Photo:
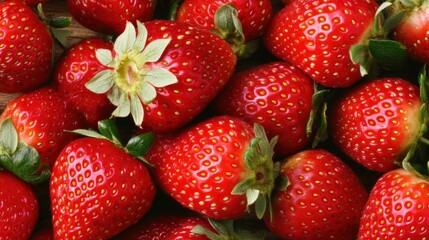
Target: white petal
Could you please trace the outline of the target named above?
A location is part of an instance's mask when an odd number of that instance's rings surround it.
[[[85,84],[86,88],[95,93],[100,94],[106,93],[107,91],[111,89],[114,84],[114,80],[113,75],[111,70],[103,70],[98,73],[89,81]]]
[[[154,62],[158,61],[164,52],[166,48],[171,41],[171,37],[167,39],[158,39],[151,42],[146,46],[142,53],[144,61],[147,62]]]
[[[163,87],[177,83],[178,81],[177,77],[172,73],[168,70],[163,68],[154,68],[156,69],[152,69],[146,73],[144,77],[146,81],[147,81],[156,87]]]
[[[151,102],[155,99],[157,94],[156,90],[153,86],[146,82],[143,82],[140,89],[138,93],[138,95],[142,101],[146,104],[150,103]]]
[[[113,111],[112,115],[118,117],[127,117],[130,113],[130,100],[127,98],[123,98],[116,109]]]
[[[144,24],[139,21],[137,21],[137,37],[135,43],[133,47],[137,52],[142,52],[146,44],[148,33],[146,28]]]
[[[123,33],[118,36],[114,44],[114,49],[117,54],[125,53],[129,52],[132,48],[136,40],[136,32],[135,28],[132,23],[127,21],[126,26],[126,27]]]
[[[110,66],[112,64],[113,60],[113,58],[111,50],[105,49],[97,49],[96,52],[96,57],[100,62],[102,64],[105,66]]]
[[[142,104],[139,97],[135,95],[131,95],[130,97],[131,107],[131,114],[136,125],[137,126],[141,126],[143,121],[144,114],[144,110]]]

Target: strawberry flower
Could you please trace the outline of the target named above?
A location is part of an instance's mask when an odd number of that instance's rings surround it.
[[[108,98],[117,108],[113,111],[112,115],[118,117],[125,117],[131,114],[136,125],[141,127],[144,117],[144,109],[143,104],[149,104],[156,98],[157,94],[156,88],[162,88],[178,82],[177,77],[167,69],[163,68],[152,68],[148,67],[147,63],[158,62],[171,40],[171,38],[161,39],[157,39],[147,44],[148,31],[142,22],[137,21],[137,30],[132,23],[127,22],[124,32],[118,36],[114,44],[114,51],[103,49],[96,49],[96,58],[104,65],[109,68],[99,72],[85,85],[89,90],[97,94],[108,93]]]

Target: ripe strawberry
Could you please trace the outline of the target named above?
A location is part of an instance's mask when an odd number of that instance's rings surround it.
[[[46,181],[49,177],[51,168],[62,147],[78,136],[65,131],[86,126],[80,114],[64,99],[62,95],[51,88],[47,87],[26,93],[11,101],[7,104],[5,109],[0,116],[0,147],[2,150],[0,153],[0,167],[9,170],[22,179],[27,182],[34,183],[40,183]]]
[[[35,89],[45,84],[49,79],[52,66],[52,58],[53,40],[48,28],[30,8],[22,2],[18,1],[1,1],[0,6],[0,92],[10,93],[27,92]]]
[[[287,5],[275,15],[264,37],[265,47],[275,56],[289,62],[300,68],[318,83],[330,87],[349,87],[361,78],[360,65],[352,62],[349,53],[351,46],[365,40],[372,28],[378,4],[373,0],[318,0],[314,1],[298,0]]]
[[[376,183],[372,189],[367,203],[364,209],[360,224],[358,239],[361,240],[384,239],[426,239],[429,233],[429,183],[427,177],[420,177],[409,171],[400,168],[385,173]]]
[[[227,82],[235,69],[236,57],[226,42],[219,37],[207,31],[194,28],[187,24],[164,20],[155,20],[144,23],[137,22],[137,29],[129,22],[125,31],[116,40],[113,47],[114,51],[107,49],[97,49],[96,55],[100,62],[108,68],[97,73],[92,80],[87,83],[86,87],[94,92],[103,94],[107,92],[109,100],[117,107],[111,115],[118,117],[125,117],[131,115],[136,125],[149,128],[156,132],[167,132],[177,130],[195,118],[210,102]]]
[[[286,159],[282,164],[279,177],[284,186],[274,191],[272,197],[272,209],[271,216],[267,211],[264,220],[269,229],[283,239],[356,239],[362,210],[366,202],[368,194],[356,174],[340,159],[328,151],[320,149],[313,149],[300,152]]]
[[[129,21],[135,23],[137,20],[143,22],[152,20],[157,2],[156,0],[138,0],[130,1],[92,0],[88,1],[78,0],[67,0],[67,6],[69,11],[73,18],[86,28],[97,32],[111,34],[120,34],[125,28],[126,22]]]
[[[399,166],[398,165],[407,154],[418,138],[423,121],[420,117],[420,109],[422,106],[418,87],[407,81],[397,78],[382,78],[366,82],[346,91],[340,98],[336,100],[331,107],[328,119],[329,133],[331,137],[340,149],[353,159],[369,169],[382,172],[386,172]]]
[[[54,235],[55,239],[108,239],[118,234],[142,218],[152,205],[156,190],[152,180],[146,167],[138,158],[144,154],[147,149],[146,143],[153,137],[149,134],[135,137],[130,140],[125,149],[121,144],[118,138],[118,131],[112,124],[111,120],[101,121],[99,130],[106,136],[87,130],[76,130],[76,132],[90,137],[85,137],[72,141],[63,149],[55,163],[50,181],[50,192],[52,207],[52,216]]]
[[[39,214],[39,206],[37,198],[31,187],[26,183],[13,174],[4,170],[0,170],[0,239],[12,239],[21,240],[28,239],[35,228]]]
[[[272,17],[273,13],[272,5],[270,0],[206,0],[185,0],[180,4],[175,17],[176,21],[188,23],[206,30],[214,31],[230,43],[237,55],[244,58],[250,56],[256,50],[258,43],[253,41],[261,37],[268,25]]]
[[[275,174],[272,158],[275,139],[269,143],[263,130],[258,124],[253,131],[250,124],[240,119],[228,116],[217,116],[196,124],[173,135],[160,136],[145,157],[152,166],[151,170],[156,181],[163,190],[182,205],[187,208],[217,220],[228,219],[234,219],[244,216],[249,205],[255,203],[257,216],[261,216],[265,210],[265,204],[274,184]]]
[[[70,102],[74,105],[76,109],[84,115],[87,123],[91,128],[96,129],[99,121],[109,118],[114,109],[114,105],[110,103],[105,94],[103,95],[96,94],[88,90],[85,86],[86,83],[92,79],[97,72],[104,70],[107,68],[98,61],[96,57],[96,49],[102,48],[105,49],[112,49],[113,47],[111,43],[99,38],[89,38],[80,41],[69,48],[58,61],[55,66],[53,76],[53,82],[58,89],[66,98]]]
[[[232,78],[213,102],[212,106],[219,114],[239,117],[251,123],[257,123],[264,127],[268,137],[271,138],[277,135],[278,139],[275,149],[275,154],[279,156],[285,156],[293,154],[301,150],[310,142],[311,138],[307,136],[306,129],[312,107],[312,98],[314,91],[313,81],[299,69],[285,62],[273,62],[262,65],[256,66],[236,74]]]
[[[427,16],[429,12],[429,4],[425,1],[414,1],[394,0],[391,8],[390,9],[390,15],[401,14],[405,15],[396,27],[393,32],[394,39],[402,43],[406,47],[408,54],[411,58],[425,63],[429,63],[429,43],[428,39],[429,23]]]
[[[62,148],[71,141],[77,137],[76,135],[66,131],[70,131],[79,128],[85,128],[86,126],[81,115],[65,99],[60,93],[49,87],[45,87],[22,95],[7,104],[5,109],[0,117],[0,124],[10,119],[18,136],[16,140],[34,148],[37,152],[40,158],[40,163],[52,166]]]
[[[163,215],[157,215],[144,218],[136,224],[123,232],[118,239],[126,240],[131,239],[135,240],[154,239],[173,240],[180,239],[209,240],[209,238],[203,235],[195,234],[191,231],[198,225],[213,230],[209,222],[206,218],[199,216],[180,216],[172,214],[167,214]]]

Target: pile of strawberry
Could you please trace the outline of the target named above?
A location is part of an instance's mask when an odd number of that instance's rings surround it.
[[[21,93],[17,98],[8,102],[0,117],[0,239],[313,239],[429,239],[429,158],[427,125],[429,121],[428,104],[429,79],[425,66],[429,61],[429,1],[393,0],[382,1],[366,0],[174,0],[95,1],[66,0],[72,18],[51,19],[43,14],[42,7],[46,1],[16,0],[0,0],[0,93]],[[71,20],[106,37],[89,37],[68,47],[66,30]],[[53,59],[53,47],[57,40],[66,46],[59,60]]]

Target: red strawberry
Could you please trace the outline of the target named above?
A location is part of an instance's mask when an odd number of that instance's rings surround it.
[[[180,4],[175,17],[176,21],[189,23],[189,24],[200,27],[207,30],[214,30],[221,36],[230,43],[237,55],[244,58],[252,54],[257,49],[257,42],[251,42],[260,37],[268,26],[273,14],[272,4],[270,0],[206,0],[185,0]]]
[[[427,177],[418,176],[407,170],[400,168],[385,173],[376,183],[372,189],[367,203],[364,209],[360,224],[358,240],[386,239],[426,239],[429,234],[429,182]]]
[[[148,171],[144,164],[139,159],[147,149],[146,143],[153,137],[149,135],[136,136],[130,140],[125,149],[121,144],[118,138],[118,130],[111,125],[111,120],[100,122],[100,132],[107,135],[106,136],[87,130],[76,130],[76,132],[93,137],[85,137],[72,141],[63,149],[54,165],[50,182],[50,192],[52,207],[52,219],[55,239],[108,239],[129,227],[143,217],[152,205],[156,190]]]
[[[0,239],[9,239],[24,240],[29,238],[35,228],[39,214],[39,206],[37,198],[31,187],[16,176],[11,173],[4,170],[0,170]]]
[[[237,118],[226,116],[218,116],[206,120],[190,127],[176,134],[167,136],[160,136],[145,157],[152,166],[152,170],[156,181],[162,189],[185,207],[214,219],[233,219],[241,217],[245,214],[248,206],[256,201],[256,215],[261,216],[265,210],[266,197],[270,194],[274,183],[275,173],[272,158],[275,140],[269,143],[262,128],[257,126],[254,131],[251,125]]]
[[[32,92],[26,93],[9,102],[0,117],[0,147],[2,150],[0,153],[0,167],[9,170],[27,182],[36,183],[40,183],[45,181],[49,178],[50,170],[61,149],[68,143],[78,136],[66,131],[86,126],[81,116],[63,97],[60,93],[51,88],[46,87]]]
[[[248,69],[239,73],[235,74],[215,100],[212,105],[216,111],[221,114],[234,116],[242,118],[251,123],[259,123],[265,130],[269,138],[278,136],[278,142],[275,149],[275,154],[279,156],[284,156],[293,154],[301,150],[310,142],[311,138],[307,136],[306,129],[312,107],[312,98],[314,91],[313,81],[299,69],[285,62],[273,62]]]
[[[143,22],[152,20],[157,2],[156,0],[140,0],[128,1],[120,0],[116,1],[106,0],[92,0],[88,1],[80,0],[67,0],[67,7],[73,18],[77,20],[80,24],[89,29],[100,33],[117,34],[121,33],[125,28],[126,22],[129,21],[135,23],[137,20]]]
[[[135,240],[154,239],[172,240],[181,239],[208,240],[207,236],[192,233],[192,230],[198,225],[202,226],[208,229],[213,229],[207,219],[199,216],[180,216],[172,214],[167,214],[163,215],[157,215],[144,218],[136,224],[123,232],[118,239],[128,240],[131,239]]]
[[[285,160],[282,164],[279,177],[283,180],[284,186],[274,191],[272,197],[272,210],[271,215],[267,212],[264,220],[269,229],[283,239],[335,239],[352,240],[356,239],[362,210],[366,202],[368,194],[356,174],[340,159],[331,153],[321,149],[313,149],[300,152]]]
[[[0,117],[0,124],[10,119],[18,135],[18,141],[34,148],[40,157],[41,163],[52,166],[62,148],[71,141],[77,137],[76,135],[66,131],[70,131],[79,128],[85,128],[86,126],[81,115],[66,100],[61,94],[52,88],[46,87],[35,91],[24,94],[9,102]]]
[[[98,93],[108,93],[108,98],[117,107],[111,115],[118,117],[132,116],[136,125],[149,128],[156,132],[167,132],[177,130],[195,118],[210,102],[227,82],[235,69],[236,58],[232,50],[226,42],[216,35],[204,30],[200,30],[183,23],[164,20],[155,20],[144,23],[137,22],[137,29],[129,22],[125,31],[116,40],[112,51],[108,49],[97,49],[96,55],[100,62],[109,68],[97,73],[91,81],[85,85],[92,91]]]
[[[19,1],[1,1],[0,6],[0,92],[11,93],[31,91],[45,84],[48,80],[50,76],[52,65],[52,58],[53,40],[48,28],[31,9],[31,8]]]
[[[332,139],[339,147],[343,151],[353,159],[369,169],[382,172],[386,172],[399,166],[398,165],[407,154],[418,138],[423,121],[420,117],[420,109],[422,106],[418,87],[407,81],[397,78],[382,78],[363,83],[353,88],[346,91],[340,98],[335,101],[331,107],[328,119],[329,132]]]
[[[74,105],[77,110],[83,114],[87,123],[91,128],[96,129],[99,121],[110,117],[114,107],[107,98],[106,95],[102,95],[96,94],[88,90],[85,85],[88,81],[92,79],[97,72],[108,69],[98,61],[96,57],[96,49],[102,48],[105,49],[114,49],[111,43],[99,38],[90,38],[88,39],[84,39],[70,47],[63,55],[60,60],[56,63],[53,75],[53,81],[58,89],[66,98],[70,102]]]
[[[372,28],[378,4],[373,0],[319,0],[313,1],[299,0],[293,1],[276,14],[266,32],[264,39],[267,49],[275,56],[286,61],[290,62],[300,68],[320,84],[331,87],[349,87],[361,78],[360,68],[359,64],[353,63],[349,53],[351,46],[365,40]]]
[[[414,1],[394,0],[391,8],[390,9],[390,15],[401,14],[405,15],[393,31],[394,39],[402,43],[407,49],[408,54],[411,58],[425,63],[429,63],[429,43],[428,39],[429,33],[429,21],[427,17],[429,13],[429,4],[425,1]]]

